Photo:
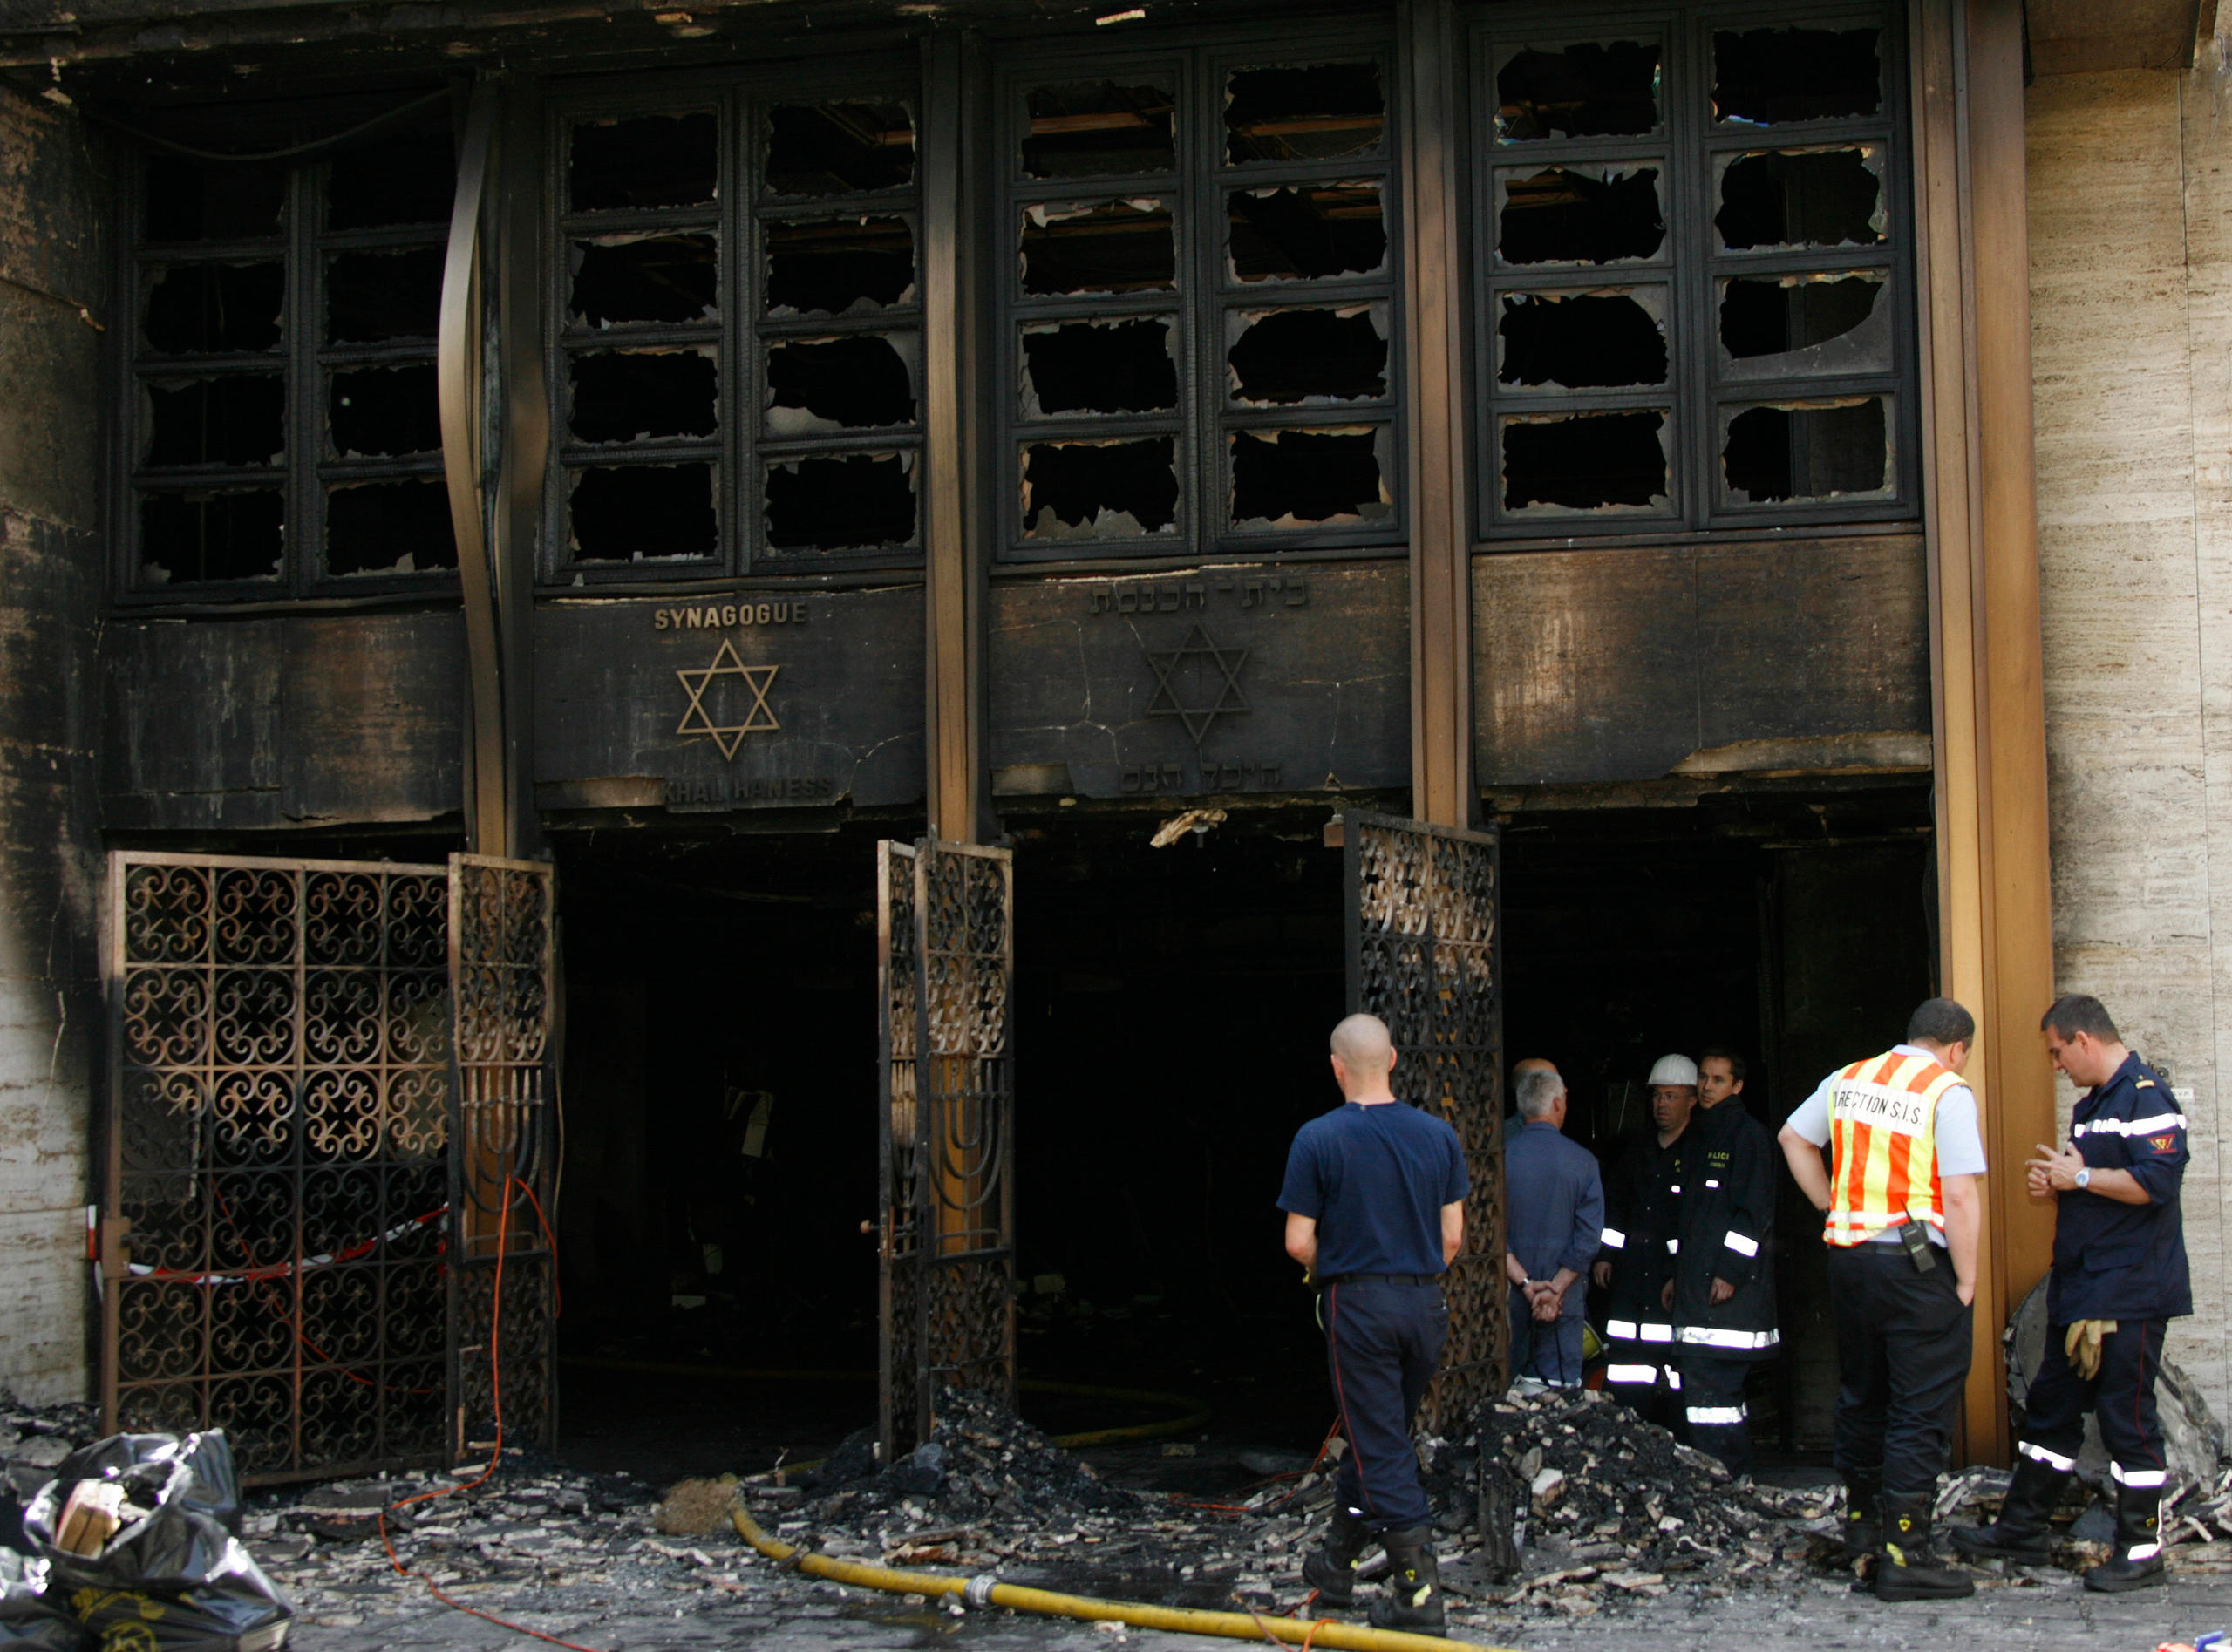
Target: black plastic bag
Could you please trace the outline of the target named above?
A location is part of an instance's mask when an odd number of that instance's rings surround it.
[[[50,1568],[49,1600],[60,1600],[108,1652],[262,1652],[282,1642],[294,1609],[229,1529],[239,1519],[239,1486],[228,1442],[220,1431],[186,1437],[149,1434],[113,1436],[71,1455],[26,1510],[24,1528]],[[89,1479],[120,1484],[127,1503],[126,1523],[92,1556],[72,1553],[55,1540],[71,1488]]]
[[[87,1652],[95,1643],[91,1633],[58,1604],[44,1596],[48,1579],[47,1562],[6,1549],[0,1549],[0,1652]]]

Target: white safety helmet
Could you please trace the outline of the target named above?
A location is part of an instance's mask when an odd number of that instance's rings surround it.
[[[1698,1070],[1694,1061],[1687,1056],[1677,1054],[1668,1054],[1658,1058],[1650,1071],[1648,1082],[1651,1086],[1670,1085],[1696,1087],[1698,1083]]]

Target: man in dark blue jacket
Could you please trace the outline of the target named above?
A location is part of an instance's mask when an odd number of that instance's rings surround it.
[[[1606,1214],[1600,1171],[1594,1155],[1560,1133],[1566,1114],[1566,1085],[1555,1071],[1535,1071],[1521,1077],[1517,1100],[1522,1127],[1505,1146],[1507,1221],[1506,1268],[1511,1287],[1509,1309],[1514,1374],[1561,1386],[1578,1386],[1583,1379],[1584,1278],[1600,1248]]]
[[[1345,1105],[1304,1125],[1293,1141],[1278,1205],[1286,1214],[1285,1247],[1317,1283],[1335,1397],[1348,1448],[1339,1465],[1331,1525],[1322,1548],[1306,1559],[1303,1575],[1327,1606],[1348,1606],[1364,1547],[1376,1535],[1389,1557],[1389,1598],[1373,1605],[1370,1621],[1378,1628],[1440,1630],[1446,1621],[1428,1503],[1421,1485],[1410,1426],[1439,1363],[1449,1322],[1439,1279],[1461,1247],[1469,1174],[1460,1139],[1447,1121],[1397,1100],[1389,1085],[1395,1056],[1387,1026],[1375,1016],[1354,1014],[1331,1035],[1331,1065]]]
[[[2080,1451],[2086,1412],[2096,1415],[2116,1486],[2116,1530],[2111,1559],[2085,1574],[2087,1589],[2116,1593],[2163,1581],[2159,1519],[2167,1468],[2154,1390],[2168,1320],[2193,1311],[2179,1196],[2188,1157],[2186,1119],[2166,1083],[2125,1045],[2103,1005],[2089,995],[2059,998],[2041,1023],[2054,1065],[2086,1090],[2074,1107],[2071,1146],[2059,1152],[2043,1143],[2028,1167],[2030,1196],[2058,1202],[2045,1361],[2029,1390],[2015,1479],[1995,1524],[1956,1531],[1954,1544],[1967,1555],[2043,1562],[2053,1547],[2048,1519]]]

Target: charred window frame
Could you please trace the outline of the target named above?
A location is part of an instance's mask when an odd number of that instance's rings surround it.
[[[433,355],[443,255],[455,177],[454,140],[446,112],[424,123],[387,129],[310,163],[205,162],[160,153],[143,155],[128,196],[127,290],[133,295],[133,328],[118,352],[125,380],[118,430],[119,600],[127,603],[283,599],[445,587],[457,567],[442,472]]]
[[[555,236],[548,343],[555,431],[546,502],[546,578],[574,584],[915,565],[921,561],[918,98],[910,70],[814,65],[777,77],[608,86],[553,105],[550,185]]]
[[[1500,10],[1480,22],[1473,43],[1474,282],[1479,530],[1486,540],[1851,524],[1912,518],[1920,498],[1903,11],[1892,6]]]
[[[996,148],[1003,172],[993,263],[999,554],[1017,562],[1133,556],[1236,555],[1401,544],[1399,193],[1395,159],[1394,70],[1385,32],[1285,29],[1112,51],[1108,44],[1018,50],[999,66]]]

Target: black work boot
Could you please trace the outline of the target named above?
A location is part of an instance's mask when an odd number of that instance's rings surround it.
[[[1343,1608],[1352,1605],[1357,1568],[1371,1536],[1361,1518],[1346,1509],[1335,1507],[1323,1545],[1305,1559],[1302,1571],[1304,1581],[1317,1591],[1318,1603]]]
[[[1999,1515],[1991,1525],[1954,1528],[1950,1533],[1952,1545],[1962,1556],[1970,1559],[2004,1559],[2029,1564],[2048,1564],[2055,1544],[2049,1520],[2069,1477],[2069,1472],[2027,1455],[2020,1455]]]
[[[1847,1500],[1841,1520],[1841,1534],[1845,1547],[1844,1559],[1848,1566],[1877,1553],[1881,1547],[1882,1527],[1878,1504],[1881,1493],[1881,1472],[1854,1472],[1846,1475]]]
[[[2159,1486],[2135,1487],[2119,1484],[2116,1487],[2116,1526],[2111,1559],[2083,1574],[2086,1589],[2097,1592],[2120,1592],[2165,1582],[2167,1575],[2161,1544],[2160,1513],[2161,1490]]]
[[[1431,1526],[1420,1525],[1381,1534],[1390,1562],[1385,1580],[1390,1594],[1371,1607],[1368,1619],[1373,1627],[1386,1629],[1442,1631],[1446,1624],[1445,1608]]]
[[[1875,1571],[1874,1592],[1877,1599],[1887,1601],[1966,1598],[1974,1594],[1974,1581],[1968,1574],[1939,1565],[1931,1547],[1931,1497],[1884,1495],[1879,1501],[1882,1531]]]

